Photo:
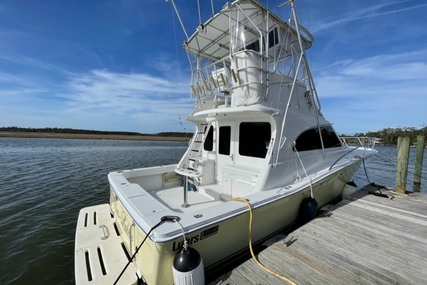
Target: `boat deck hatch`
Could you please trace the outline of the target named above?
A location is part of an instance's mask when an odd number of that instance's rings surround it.
[[[110,208],[108,204],[96,205],[98,206],[87,207],[80,210],[77,225],[75,243],[75,282],[77,285],[84,284],[113,284],[129,260],[124,248],[121,237],[117,233],[114,227],[114,219],[110,213]],[[137,284],[138,278],[136,268],[132,262],[122,276],[117,284]]]

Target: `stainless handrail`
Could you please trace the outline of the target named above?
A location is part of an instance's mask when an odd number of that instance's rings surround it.
[[[354,140],[358,142],[359,146],[356,146],[352,149],[341,156],[333,163],[329,169],[330,170],[332,169],[334,165],[344,157],[354,151],[360,148],[365,148],[363,149],[369,148],[373,149],[377,140],[377,138],[369,137],[340,137],[341,140],[346,147],[349,147],[347,140]]]
[[[349,141],[353,141],[358,145],[361,147],[368,148],[374,148],[376,143],[378,140],[378,138],[372,137],[366,137],[348,136],[350,137],[342,136],[344,137],[340,137],[345,146],[349,146]]]
[[[132,227],[135,227],[135,222],[133,221],[129,228],[129,252],[132,257],[132,235],[131,231]]]
[[[104,240],[108,239],[109,235],[109,233],[108,229],[106,225],[100,225],[99,228],[101,228],[103,232],[103,237],[100,239]]]
[[[330,171],[334,165],[344,157],[357,149],[361,147],[355,147],[355,148],[347,152],[341,156],[333,163],[329,169]]]

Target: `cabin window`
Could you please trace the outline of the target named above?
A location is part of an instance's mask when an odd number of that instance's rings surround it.
[[[321,149],[322,148],[319,135],[318,128],[316,127],[317,128],[310,129],[304,132],[297,138],[296,142],[296,146],[295,146],[297,151],[305,151],[310,150]]]
[[[269,123],[265,122],[244,122],[240,124],[239,141],[239,154],[244,156],[248,156],[260,158],[265,158],[268,148],[267,150],[271,137],[271,128]]]
[[[318,127],[315,127],[304,132],[297,138],[296,143],[296,151],[303,151],[321,149],[322,147],[319,135]],[[321,130],[324,147],[327,148],[340,147],[341,143],[338,137],[335,132],[331,126],[325,126],[320,128]]]
[[[321,129],[323,141],[325,148],[341,147],[341,142],[337,135],[331,126],[327,126],[322,128]]]
[[[230,149],[231,131],[231,127],[229,126],[223,126],[219,128],[219,135],[218,150],[219,154],[228,155],[230,155]]]
[[[274,46],[279,43],[278,31],[277,27],[275,27],[269,32],[268,36],[269,40],[269,48],[273,47]]]
[[[270,31],[268,35],[268,40],[269,48],[273,47],[274,46],[279,43],[278,29],[276,27]],[[253,50],[257,52],[259,52],[261,51],[260,44],[259,40],[256,40],[256,41],[249,44],[245,46],[245,49],[249,50]],[[265,39],[263,36],[263,43],[265,43]]]
[[[210,128],[206,127],[205,126],[205,131],[204,131],[206,136],[204,142],[204,150],[207,151],[212,151],[213,149],[213,126],[208,127]],[[208,129],[208,133],[206,134],[207,129]]]
[[[261,51],[260,50],[259,40],[258,40],[254,42],[250,44],[248,44],[245,48],[248,50],[253,50],[257,52]]]

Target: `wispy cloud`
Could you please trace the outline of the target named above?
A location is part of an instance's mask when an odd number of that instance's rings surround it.
[[[357,60],[350,59],[338,61],[323,70],[315,79],[319,93],[331,121],[337,123],[337,128],[345,132],[355,127],[354,121],[359,122],[359,131],[373,130],[391,126],[405,125],[418,127],[425,123],[425,117],[419,117],[423,112],[421,106],[427,106],[427,86],[425,82],[427,71],[427,63],[420,60],[427,57],[427,49],[414,52],[380,55]]]
[[[394,1],[376,5],[364,7],[359,8],[354,10],[347,14],[342,15],[341,17],[331,21],[323,22],[317,22],[313,25],[312,32],[315,33],[326,29],[330,29],[350,22],[357,21],[389,15],[406,12],[412,10],[421,9],[419,8],[427,7],[427,3],[410,6],[406,7],[387,10],[387,8],[391,7],[397,4],[401,4],[401,2],[396,2]]]
[[[27,94],[32,98],[32,95],[37,96],[37,94],[43,93],[48,91],[48,89],[41,85],[34,82],[29,78],[24,76],[4,72],[0,72],[0,95],[1,101],[3,105],[11,102],[16,101],[16,105],[20,104],[19,103],[19,99],[22,99],[23,96]]]
[[[102,115],[111,118],[115,116],[136,120],[140,120],[141,129],[151,129],[154,133],[153,123],[161,122],[171,124],[179,122],[179,117],[183,117],[187,115],[191,112],[192,107],[189,99],[188,80],[176,78],[172,81],[165,78],[142,73],[131,73],[127,74],[112,72],[105,70],[93,70],[89,73],[75,75],[66,85],[67,92],[59,95],[65,99],[65,111],[69,114],[79,114],[90,117],[98,117]],[[170,126],[166,125],[157,128],[164,130],[170,130]]]
[[[409,90],[413,88],[423,88],[427,72],[427,63],[421,60],[427,57],[427,50],[421,50],[419,51],[395,54],[383,54],[358,60],[350,59],[339,61],[322,70],[317,79],[319,82],[319,88],[323,91],[322,96],[327,97],[334,97],[351,96],[358,94],[357,96],[372,95],[372,89],[375,93],[380,89],[389,93],[394,93],[398,90]],[[390,86],[397,87],[390,90]],[[361,94],[360,90],[366,91]],[[338,86],[333,88],[332,86]]]
[[[0,72],[0,97],[2,104],[0,109],[7,120],[3,120],[3,124],[11,124],[16,125],[27,120],[34,123],[43,122],[41,126],[67,126],[65,121],[74,122],[70,125],[81,124],[73,127],[103,129],[134,130],[142,132],[177,131],[184,131],[180,124],[180,119],[188,115],[192,109],[192,105],[189,99],[189,77],[177,70],[172,74],[166,64],[161,64],[161,59],[153,60],[160,64],[158,69],[161,74],[161,66],[168,69],[163,71],[167,76],[133,72],[123,73],[106,70],[93,70],[81,73],[62,72],[58,82],[46,84],[44,76],[49,76],[50,73],[43,75],[40,79],[32,74],[24,74]],[[43,70],[47,69],[51,72],[61,70],[57,67],[30,59],[16,60],[10,57],[9,60],[24,66],[34,65]],[[190,129],[188,124],[183,128]],[[16,110],[11,113],[7,110]],[[109,126],[104,125],[109,121]],[[28,122],[22,125],[27,126]]]
[[[24,84],[27,82],[21,78],[20,77],[13,74],[8,73],[4,72],[0,72],[0,83],[5,84]]]
[[[10,64],[11,63],[17,66],[23,67],[29,69],[36,69],[44,71],[52,72],[58,72],[67,75],[73,74],[66,69],[57,64],[50,63],[46,61],[40,60],[33,57],[29,57],[21,54],[5,53],[0,54],[0,60]]]
[[[142,73],[132,73],[126,74],[101,70],[93,70],[86,74],[80,74],[76,75],[66,84],[69,91],[61,96],[68,100],[68,105],[72,105],[80,109],[86,109],[97,108],[101,106],[128,111],[139,107],[140,103],[153,102],[166,102],[172,99],[178,99],[180,95],[188,92],[187,83],[177,80],[175,83],[164,78]]]

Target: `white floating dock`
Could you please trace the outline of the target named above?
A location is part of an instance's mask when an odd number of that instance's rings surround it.
[[[110,213],[110,209],[108,203],[96,206],[84,208],[80,211],[77,224],[75,243],[75,281],[76,285],[91,284],[113,284],[129,260],[124,250],[120,236],[118,236],[114,226],[114,220]],[[117,284],[137,284],[138,280],[137,272],[133,263],[131,263],[126,270]]]

